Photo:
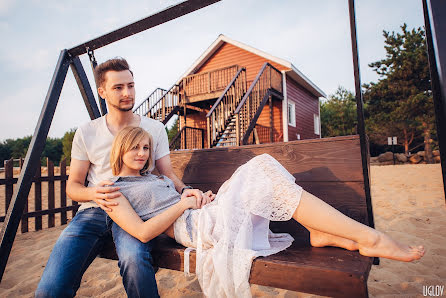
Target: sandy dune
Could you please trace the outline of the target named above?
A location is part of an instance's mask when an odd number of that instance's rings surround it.
[[[446,285],[446,239],[444,232],[446,225],[446,209],[441,176],[440,164],[430,165],[371,166],[373,208],[375,216],[376,227],[405,242],[425,245],[428,251],[422,260],[412,263],[401,263],[382,259],[380,266],[373,266],[368,283],[370,297],[423,297],[423,286],[432,285]],[[41,231],[25,233],[17,236],[0,288],[0,297],[31,297],[39,280],[52,247],[63,227],[57,227]],[[84,275],[78,297],[125,297],[124,291],[116,262],[97,258]],[[202,297],[199,285],[195,277],[185,277],[182,272],[160,269],[157,274],[160,296],[165,297]],[[312,297],[314,296],[285,290],[252,285],[253,297]]]

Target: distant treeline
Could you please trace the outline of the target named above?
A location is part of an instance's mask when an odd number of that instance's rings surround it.
[[[66,132],[62,138],[47,138],[45,146],[41,156],[41,164],[44,165],[46,164],[46,158],[50,158],[57,166],[63,158],[67,158],[67,164],[69,164],[71,157],[71,148],[73,137],[74,137],[75,129],[71,129],[70,131]],[[31,136],[15,139],[8,139],[0,143],[0,167],[3,167],[4,161],[12,158],[14,159],[23,158],[25,157],[31,140]]]

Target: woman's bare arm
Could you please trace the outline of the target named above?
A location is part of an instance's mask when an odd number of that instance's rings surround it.
[[[118,197],[113,199],[113,201],[119,204],[116,206],[112,206],[112,211],[106,211],[112,220],[128,233],[142,242],[146,243],[164,232],[169,229],[169,233],[168,234],[172,237],[172,229],[168,228],[173,224],[178,217],[180,217],[185,210],[191,208],[197,209],[197,199],[193,196],[183,195],[180,201],[156,216],[144,222],[137,214],[128,201],[122,194]]]

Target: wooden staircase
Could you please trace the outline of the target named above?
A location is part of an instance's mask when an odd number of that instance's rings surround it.
[[[236,131],[236,119],[235,115],[232,115],[223,133],[221,133],[216,144],[215,143],[215,147],[230,146],[237,146],[236,141],[237,136]]]
[[[266,61],[248,89],[246,75],[246,69],[234,66],[189,76],[181,80],[179,84],[174,84],[168,91],[158,88],[142,103],[134,111],[135,113],[155,119],[165,124],[176,114],[186,109],[199,110],[204,110],[194,106],[190,96],[211,97],[221,91],[220,95],[206,116],[207,143],[209,147],[237,146],[254,143],[256,122],[268,100],[272,106],[272,97],[282,99],[282,73]],[[195,149],[204,147],[204,129],[185,126],[179,130],[171,144],[171,149]],[[226,87],[221,93],[222,86],[226,83]],[[228,79],[235,72],[231,80]],[[208,86],[206,90],[204,85]]]
[[[160,88],[158,88],[151,94],[155,94],[159,89],[164,91],[164,93],[158,97],[154,96],[152,97],[150,96],[135,109],[134,108],[134,112],[142,116],[146,116],[159,121],[165,124],[170,120],[173,115],[175,115],[180,108],[181,99],[182,95],[181,93],[182,85],[181,81],[179,85],[175,84],[167,91]],[[146,107],[150,106],[150,108]]]
[[[234,138],[235,132],[235,127],[234,112],[245,94],[247,85],[246,78],[246,68],[241,68],[234,76],[223,92],[206,116],[207,120],[208,143],[211,147],[218,146],[235,146]]]
[[[207,115],[208,139],[209,147],[226,146],[236,146],[249,144],[251,139],[255,139],[253,135],[256,123],[264,107],[268,100],[272,103],[271,98],[272,96],[283,99],[282,80],[282,75],[280,71],[267,62],[262,67],[255,79],[246,92],[246,73],[244,67],[239,71],[228,86]]]
[[[151,107],[159,101],[162,96],[166,93],[166,90],[161,88],[156,88],[144,101],[133,110],[133,112],[141,116],[147,116],[148,113]]]

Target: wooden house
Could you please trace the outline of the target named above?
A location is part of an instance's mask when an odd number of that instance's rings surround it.
[[[210,148],[220,146],[234,146],[274,142],[284,142],[300,139],[320,138],[320,111],[319,98],[326,95],[291,63],[224,36],[220,35],[169,90],[158,88],[140,105],[135,109],[136,113],[157,119],[166,124],[176,114],[179,118],[179,132],[170,144],[172,149]]]

